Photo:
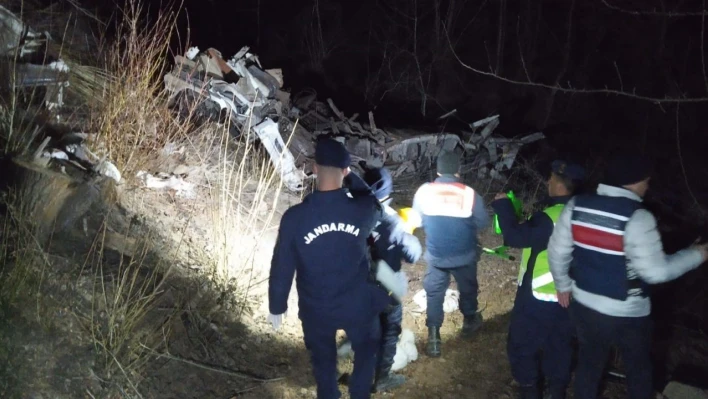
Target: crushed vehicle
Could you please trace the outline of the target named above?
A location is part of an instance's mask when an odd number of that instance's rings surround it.
[[[43,103],[49,110],[63,106],[64,90],[69,84],[68,74],[69,68],[62,60],[47,55],[47,44],[52,40],[48,32],[36,32],[8,9],[0,5],[0,72],[8,88],[13,90],[42,88],[45,92]]]
[[[234,138],[246,132],[250,140],[259,140],[267,151],[285,186],[292,191],[304,190],[305,180],[313,176],[309,168],[314,155],[314,147],[318,136],[332,137],[342,142],[352,155],[354,165],[362,161],[373,166],[384,166],[391,169],[395,177],[430,167],[430,160],[443,150],[459,150],[476,155],[471,166],[482,177],[487,174],[495,178],[501,178],[500,171],[511,168],[520,147],[545,137],[539,132],[517,139],[492,137],[499,122],[498,114],[470,124],[471,132],[453,133],[425,133],[396,129],[384,130],[376,126],[373,113],[369,112],[365,121],[357,121],[359,115],[345,116],[329,98],[326,103],[318,101],[315,93],[303,93],[293,98],[283,90],[282,72],[278,69],[263,69],[257,57],[245,46],[227,62],[240,79],[235,83],[227,83],[215,60],[194,46],[184,56],[176,55],[174,68],[164,76],[165,87],[170,94],[170,105],[178,113],[195,112],[201,121],[212,121],[228,125]]]

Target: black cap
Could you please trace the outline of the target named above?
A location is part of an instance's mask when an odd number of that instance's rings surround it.
[[[585,179],[585,171],[583,167],[577,164],[568,162],[561,160],[556,160],[552,162],[551,168],[553,173],[560,176],[565,177],[573,181],[581,181]]]
[[[315,160],[318,165],[322,166],[337,167],[335,168],[346,169],[351,165],[351,159],[350,155],[342,143],[332,139],[318,140],[315,151]]]
[[[637,183],[650,177],[652,170],[651,164],[647,158],[638,154],[627,153],[614,156],[610,159],[605,168],[604,175],[601,183],[613,186],[620,187]]]

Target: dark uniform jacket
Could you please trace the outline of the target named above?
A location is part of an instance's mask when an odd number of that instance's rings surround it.
[[[521,223],[516,217],[512,202],[507,199],[493,201],[491,205],[498,217],[503,234],[505,245],[517,248],[531,248],[531,253],[527,265],[527,269],[518,292],[515,306],[527,308],[532,311],[537,309],[539,314],[554,314],[547,309],[558,307],[556,303],[536,300],[533,296],[531,283],[535,262],[538,254],[547,249],[548,244],[554,228],[554,224],[550,217],[541,210],[533,214],[528,220]],[[563,196],[561,197],[551,197],[539,203],[537,207],[543,209],[558,204],[566,204],[572,196]]]
[[[269,292],[270,314],[283,314],[287,309],[287,301],[294,276],[297,271],[296,285],[299,297],[300,319],[304,322],[326,322],[337,327],[365,322],[374,317],[389,303],[385,292],[369,281],[370,259],[366,241],[382,216],[381,208],[374,196],[360,196],[353,198],[346,189],[325,192],[317,191],[307,196],[302,203],[292,207],[283,215],[271,265]]]

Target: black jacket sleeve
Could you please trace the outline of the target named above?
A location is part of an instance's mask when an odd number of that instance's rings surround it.
[[[528,220],[522,223],[518,221],[512,204],[510,200],[505,198],[494,201],[491,205],[498,217],[505,245],[517,248],[525,248],[541,246],[545,247],[547,241],[552,233],[553,228],[553,224],[550,218],[544,212],[537,212]]]
[[[352,171],[345,177],[344,182],[345,186],[354,197],[365,196],[369,195],[373,196],[371,189],[366,183],[361,176]]]

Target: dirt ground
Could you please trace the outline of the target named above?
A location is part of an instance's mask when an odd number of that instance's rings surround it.
[[[85,261],[91,242],[86,238],[86,226],[100,225],[105,220],[105,210],[93,209],[84,224],[54,240],[47,252],[47,261],[39,293],[11,309],[2,309],[0,332],[0,398],[63,398],[246,399],[265,399],[316,398],[315,385],[297,314],[297,292],[291,291],[289,311],[283,328],[275,332],[267,322],[267,271],[278,228],[269,229],[259,243],[257,260],[247,276],[249,289],[244,303],[234,305],[224,298],[234,294],[227,291],[215,291],[204,281],[198,254],[210,245],[208,234],[210,219],[189,218],[185,216],[211,205],[201,201],[176,198],[168,193],[139,189],[121,191],[121,204],[109,214],[108,223],[116,232],[128,228],[134,238],[158,231],[155,249],[145,266],[170,263],[172,267],[167,283],[140,328],[164,332],[163,343],[151,347],[143,375],[117,387],[102,365],[112,360],[98,347],[86,329],[87,319],[104,316],[102,309],[95,310],[98,273]],[[419,358],[401,371],[409,380],[405,386],[391,393],[379,394],[374,398],[513,398],[514,388],[506,355],[507,328],[516,288],[517,262],[484,255],[479,263],[480,305],[485,322],[475,337],[466,341],[456,337],[463,321],[459,312],[448,313],[442,330],[443,356],[438,359],[427,358],[424,354],[426,336],[425,315],[413,312],[417,307],[410,298],[421,288],[426,264],[405,265],[410,281],[409,295],[404,302],[404,327],[414,331]],[[107,250],[102,254],[106,281],[120,269],[122,256]],[[277,215],[300,200],[298,195],[285,195],[276,210]],[[501,238],[488,231],[482,235],[482,244],[489,247],[500,245]],[[621,387],[609,386],[608,399],[623,398]],[[351,361],[340,361],[340,372],[351,368]],[[181,243],[177,251],[169,250],[177,242]],[[113,376],[122,372],[121,368],[113,368]],[[347,398],[346,388],[342,387],[343,397]]]

